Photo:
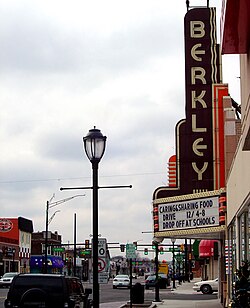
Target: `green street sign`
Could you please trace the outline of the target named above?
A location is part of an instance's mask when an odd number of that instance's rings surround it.
[[[133,244],[126,244],[126,258],[128,259],[132,259],[136,258],[136,252],[135,245]]]
[[[91,254],[91,250],[82,250],[81,252],[80,250],[80,255],[86,256],[84,255],[90,255]]]
[[[65,248],[63,247],[57,247],[53,248],[53,251],[56,252],[64,252],[65,250]]]
[[[174,252],[179,252],[180,250],[180,248],[174,248]],[[169,248],[169,252],[173,252],[173,248]]]

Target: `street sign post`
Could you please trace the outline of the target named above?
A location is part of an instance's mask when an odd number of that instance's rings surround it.
[[[101,285],[102,284],[108,283],[107,260],[107,242],[106,238],[98,238],[98,281]],[[92,273],[91,276],[91,280],[93,276],[93,274]],[[92,246],[93,248],[93,243]]]
[[[63,247],[54,247],[52,248],[54,252],[64,252],[65,250],[65,248]]]
[[[178,247],[176,248],[174,248],[174,252],[180,252],[180,248]],[[169,248],[169,252],[173,252],[173,248],[171,248],[173,247]]]
[[[99,272],[98,275],[98,280],[99,284],[107,284],[108,282],[108,276],[109,276],[108,272]],[[90,279],[90,283],[93,283],[93,275],[91,272]]]
[[[136,248],[134,244],[126,244],[126,258],[129,259],[135,259],[136,257]]]
[[[107,242],[106,238],[98,238],[98,257],[105,258],[106,258],[106,256]]]

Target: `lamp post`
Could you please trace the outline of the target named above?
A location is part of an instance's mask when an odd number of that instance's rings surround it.
[[[50,201],[52,200],[46,202],[46,213],[45,232],[45,252],[44,269],[44,273],[47,273],[48,269],[48,261],[47,263],[48,255],[48,228],[49,224],[52,220],[55,215],[58,211],[55,212],[49,220],[49,209],[54,207],[58,205],[66,202],[72,199],[78,197],[82,197],[86,195],[75,195],[64,199],[53,202]]]
[[[93,243],[92,251],[93,255],[93,308],[99,308],[99,292],[98,269],[98,187],[98,165],[101,159],[104,154],[106,145],[106,137],[102,135],[101,131],[95,128],[90,130],[86,137],[83,138],[84,147],[86,154],[92,165],[93,183]]]
[[[176,240],[175,238],[171,238],[172,246],[172,253],[173,257],[171,258],[173,258],[172,263],[173,269],[172,273],[173,281],[173,289],[176,288],[175,283],[175,258],[174,249],[174,245]]]

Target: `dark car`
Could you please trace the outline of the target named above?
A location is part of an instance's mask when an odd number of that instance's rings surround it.
[[[88,296],[92,291],[91,289],[85,289],[85,293],[82,284],[79,278],[55,274],[20,274],[14,277],[5,301],[5,308],[21,307],[44,308],[86,308],[90,307]]]
[[[167,288],[165,287],[170,286],[170,279],[166,276],[168,275],[162,274],[158,274],[159,288]],[[155,287],[156,283],[156,275],[151,275],[147,277],[145,281],[145,288],[148,289],[151,287]]]

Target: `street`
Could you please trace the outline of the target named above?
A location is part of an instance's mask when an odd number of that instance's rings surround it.
[[[171,288],[164,289],[160,289],[160,300],[171,300],[189,301],[191,302],[195,300],[198,301],[208,301],[217,299],[217,293],[205,295],[200,293],[195,292],[192,290],[193,282],[186,282],[181,286],[177,287],[176,291],[171,290]],[[106,284],[100,284],[100,303],[118,303],[125,302],[129,301],[130,297],[130,290],[125,288],[113,289],[112,284],[112,279]],[[154,288],[149,290],[145,290],[144,297],[144,301],[154,301],[155,297]],[[4,301],[6,297],[7,291],[8,293],[8,288],[0,288],[0,308],[4,308]],[[144,278],[140,278],[133,280],[133,284],[137,282],[144,284]],[[84,283],[84,287],[92,287],[88,283]],[[181,289],[185,289],[185,291],[181,293]]]
[[[186,301],[191,300],[199,300],[199,301],[215,299],[217,298],[218,294],[216,293],[205,295],[201,293],[196,292],[192,290],[193,282],[185,282],[180,288],[178,285],[176,291],[172,291],[170,286],[166,289],[160,289],[160,300],[168,299],[170,300],[174,299]],[[121,288],[115,289],[112,288],[112,280],[110,280],[108,284],[100,284],[100,303],[122,302],[126,302],[130,300],[130,290],[125,288]],[[144,301],[154,301],[155,297],[155,293],[154,288],[144,291]],[[133,279],[133,284],[138,283],[144,284],[144,277],[140,277],[137,279]],[[177,292],[181,289],[185,289],[184,293]]]

